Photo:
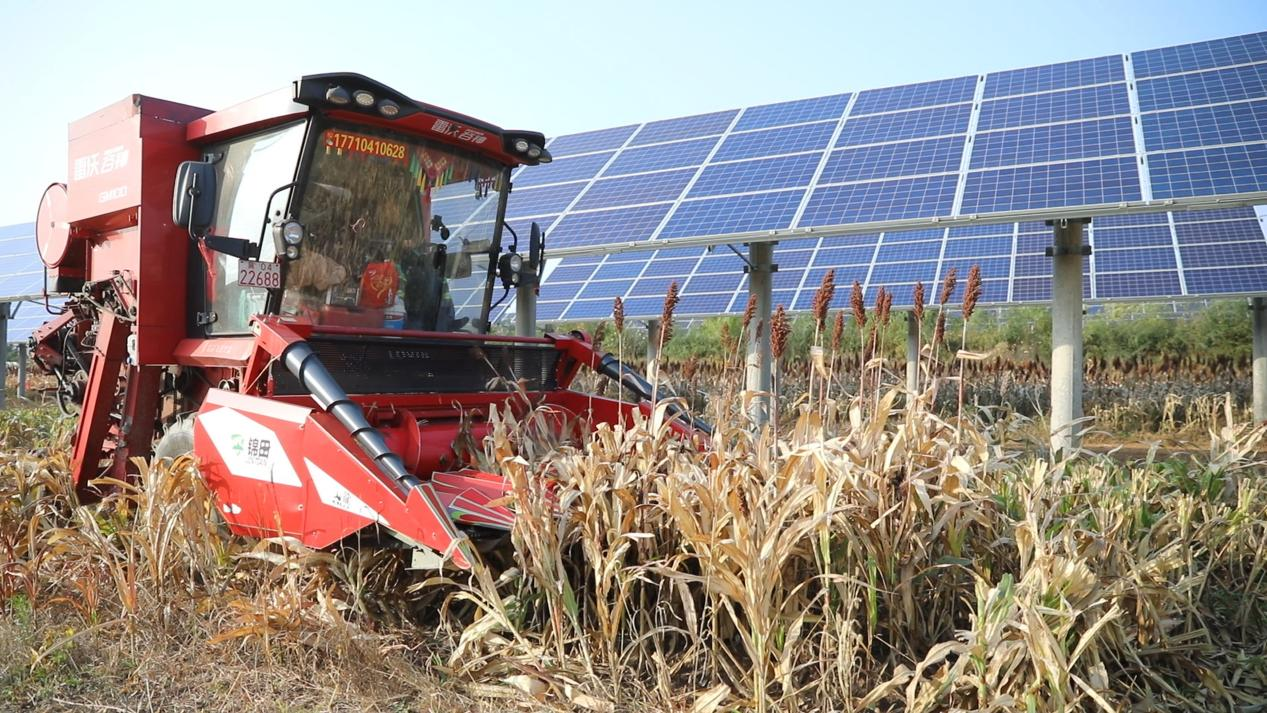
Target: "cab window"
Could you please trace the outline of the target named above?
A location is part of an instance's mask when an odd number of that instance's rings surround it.
[[[246,239],[260,247],[260,261],[272,261],[276,253],[271,235],[266,235],[261,246],[261,229],[268,214],[285,213],[290,193],[289,188],[270,198],[276,189],[294,181],[298,159],[302,148],[306,123],[300,122],[208,148],[208,153],[218,156],[215,164],[217,175],[217,211],[210,235]],[[268,290],[257,287],[238,286],[238,258],[220,253],[204,250],[207,311],[216,316],[206,327],[209,334],[240,334],[247,333],[250,317],[265,312]]]

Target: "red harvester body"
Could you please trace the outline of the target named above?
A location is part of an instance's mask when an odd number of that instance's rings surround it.
[[[313,547],[327,547],[356,534],[413,549],[416,565],[470,567],[473,539],[500,537],[514,522],[504,478],[472,468],[494,409],[542,407],[558,430],[628,418],[632,409],[648,410],[646,382],[592,347],[583,334],[512,337],[488,335],[497,284],[535,289],[545,242],[534,225],[527,259],[501,247],[512,168],[551,160],[541,133],[509,131],[414,100],[358,74],[307,76],[280,90],[217,112],[136,95],[70,125],[69,183],[50,185],[41,202],[36,236],[51,292],[69,295],[66,310],[32,336],[36,362],[58,378],[60,403],[80,413],[71,464],[80,497],[92,498],[97,476],[128,478],[131,458],[192,452],[224,518],[236,533],[249,536],[290,535]],[[622,402],[569,390],[580,368],[591,368],[619,381],[638,397]],[[685,416],[677,429],[708,428]]]

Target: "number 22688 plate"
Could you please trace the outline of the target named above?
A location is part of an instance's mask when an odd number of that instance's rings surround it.
[[[281,287],[281,279],[280,264],[271,262],[240,260],[238,264],[238,286],[274,289]]]

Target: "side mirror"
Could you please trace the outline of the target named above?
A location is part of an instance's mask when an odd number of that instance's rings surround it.
[[[213,164],[209,162],[185,161],[180,164],[177,170],[173,194],[172,217],[175,223],[188,229],[193,236],[204,237],[214,221],[216,196],[216,177]]]
[[[529,252],[529,266],[539,275],[544,265],[545,251],[545,237],[538,224],[535,221],[531,223],[530,231]]]

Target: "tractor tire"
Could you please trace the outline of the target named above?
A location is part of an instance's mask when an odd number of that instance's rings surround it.
[[[164,458],[174,460],[179,457],[193,452],[194,442],[194,415],[190,414],[179,418],[167,429],[154,447],[153,456],[155,460]]]

